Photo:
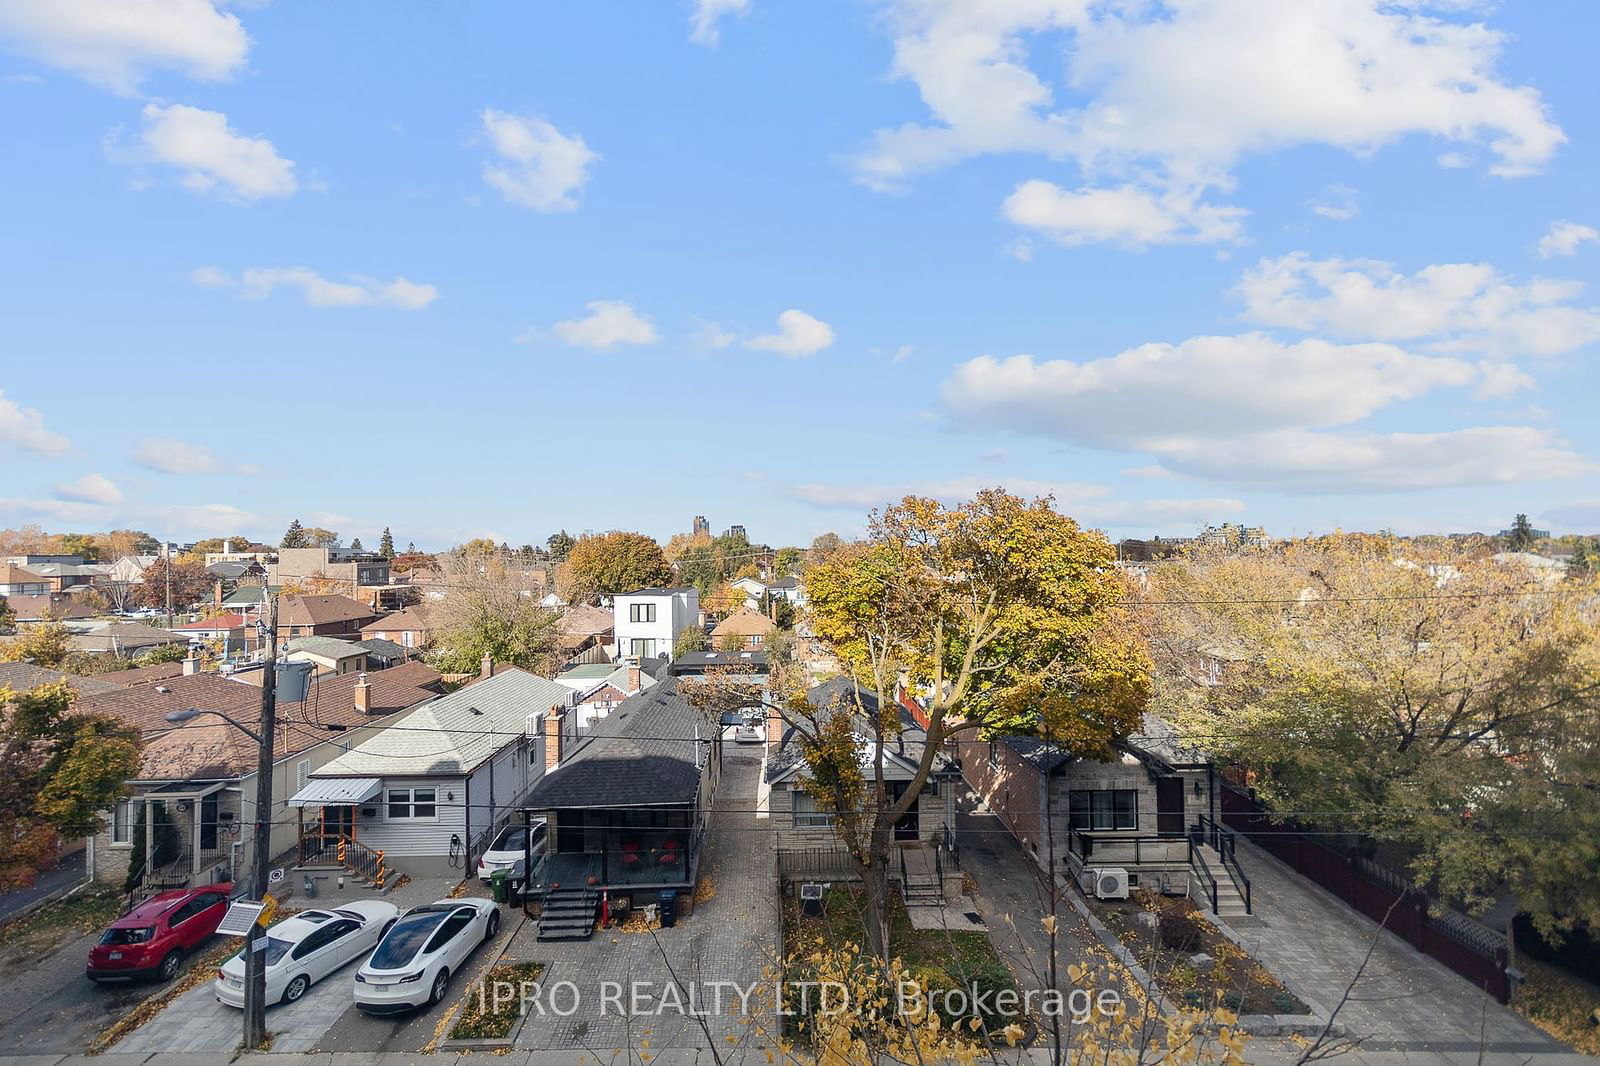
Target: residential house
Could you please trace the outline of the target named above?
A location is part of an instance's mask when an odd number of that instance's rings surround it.
[[[797,607],[802,606],[805,601],[803,588],[799,579],[792,576],[784,576],[766,580],[750,577],[741,578],[731,583],[746,594],[745,606],[755,610],[761,610],[765,605],[764,601],[769,597],[773,600],[782,599]]]
[[[258,726],[261,689],[214,675],[198,674],[80,701],[80,709],[115,714],[138,725],[147,735],[138,779],[130,783],[134,794],[115,808],[90,847],[90,873],[98,881],[121,884],[131,863],[148,869],[145,884],[197,884],[243,879],[252,860],[248,828],[255,821],[256,775],[260,747],[252,736],[209,713],[175,723],[166,716],[193,710],[217,711],[252,731]],[[289,798],[304,787],[313,772],[380,731],[409,707],[439,695],[440,676],[422,663],[413,663],[370,677],[354,674],[322,680],[304,702],[277,702],[275,727],[271,851],[274,858],[296,847],[299,821],[289,810]],[[154,834],[146,833],[146,855],[132,854],[141,808],[148,825],[163,816],[177,830],[175,854],[156,856]]]
[[[713,651],[685,653],[667,664],[667,671],[674,676],[703,676],[709,673],[734,676],[737,680],[763,686],[770,671],[769,657],[765,651]]]
[[[776,623],[766,616],[748,607],[744,607],[725,618],[714,627],[711,634],[714,646],[719,650],[741,650],[756,651],[762,648],[768,635],[778,628]]]
[[[8,564],[29,568],[35,565],[62,564],[69,565],[83,565],[86,561],[82,555],[29,553],[7,557],[4,562]]]
[[[375,638],[353,642],[353,646],[360,648],[366,652],[369,668],[374,669],[384,669],[416,657],[418,653],[413,649],[406,648],[389,640]]]
[[[551,711],[542,718],[546,771],[526,799],[524,817],[546,819],[550,853],[544,876],[550,885],[584,886],[592,875],[595,888],[609,891],[611,900],[630,899],[634,906],[657,901],[661,890],[684,890],[695,884],[707,820],[721,773],[722,745],[720,728],[684,698],[676,678],[668,678],[621,702],[610,714],[593,722],[587,733],[577,735],[566,720],[568,714]]]
[[[276,562],[267,564],[267,583],[272,586],[297,585],[311,587],[320,591],[335,590],[375,608],[397,609],[409,588],[391,583],[390,560],[374,552],[335,548],[280,548]]]
[[[540,721],[554,707],[569,708],[572,690],[516,668],[503,668],[452,693],[428,700],[382,731],[312,771],[309,780],[289,800],[300,812],[303,855],[313,858],[329,837],[340,837],[369,849],[382,850],[389,865],[407,873],[445,876],[468,871],[494,832],[504,825],[546,768]],[[408,664],[370,676],[373,682],[419,665]]]
[[[423,649],[432,642],[432,627],[428,610],[421,605],[408,607],[385,615],[363,626],[359,634],[363,640],[386,640],[407,649]]]
[[[561,651],[570,658],[581,656],[590,661],[607,661],[616,653],[613,611],[604,608],[586,605],[576,605],[563,609],[558,625]],[[594,652],[593,657],[585,656],[585,652]]]
[[[131,657],[156,648],[171,645],[187,645],[190,639],[186,635],[137,623],[121,623],[111,622],[70,637],[69,642],[73,650],[99,654],[107,654],[123,657]]]
[[[700,606],[698,589],[690,588],[650,588],[615,596],[613,606],[614,629],[618,655],[642,659],[664,655],[671,658],[677,634],[686,628],[700,624]]]
[[[764,805],[776,830],[781,869],[786,868],[785,853],[835,853],[828,871],[837,876],[851,875],[836,827],[837,815],[828,812],[806,788],[805,734],[775,715],[769,715]],[[931,773],[913,806],[894,826],[893,839],[896,849],[920,851],[923,865],[943,865],[932,857],[932,850],[948,845],[954,829],[955,800],[960,770],[943,751],[934,753]],[[876,761],[873,721],[881,716],[875,694],[861,691],[861,709],[856,707],[852,681],[837,678],[809,689],[806,696],[820,721],[832,714],[850,715],[868,785],[874,780]],[[896,732],[884,737],[884,781],[891,800],[898,800],[915,778],[926,748],[926,731],[908,707],[900,705]]]
[[[655,685],[656,679],[634,659],[619,664],[603,663],[578,665],[560,674],[554,680],[573,690],[577,730],[582,731],[590,727],[593,721],[608,714],[625,699]]]
[[[171,631],[185,636],[192,642],[220,642],[224,655],[246,652],[254,649],[258,641],[253,621],[240,613],[224,612],[208,618],[173,626]]]
[[[103,579],[109,572],[109,567],[80,563],[43,563],[30,565],[27,569],[45,582],[49,592],[66,592],[70,590],[88,591],[93,581]]]
[[[368,649],[357,642],[332,637],[310,636],[294,638],[288,641],[284,655],[286,661],[310,662],[315,665],[317,674],[342,674],[368,670]]]
[[[125,688],[143,684],[159,683],[181,676],[185,676],[185,662],[167,662],[144,667],[116,670],[94,676],[95,680],[101,681],[118,688]]]
[[[95,676],[80,676],[23,662],[0,662],[0,689],[10,689],[16,692],[24,692],[43,685],[65,680],[78,694],[79,698],[97,693],[117,690],[118,686]]]
[[[47,596],[52,590],[51,583],[42,576],[18,565],[7,562],[0,570],[0,596]]]
[[[342,595],[288,595],[281,597],[278,605],[277,624],[278,637],[281,647],[294,638],[317,636],[327,636],[355,640],[360,639],[362,628],[378,618],[377,612],[357,601]]]
[[[57,621],[67,623],[80,622],[92,618],[101,613],[80,598],[67,593],[53,592],[39,595],[17,595],[7,597],[7,602],[18,624],[31,624],[49,621]]]
[[[111,564],[105,576],[106,580],[115,583],[129,585],[143,584],[144,572],[161,557],[157,555],[131,555],[121,557]]]
[[[965,732],[958,743],[961,771],[969,787],[1005,825],[1039,866],[1074,875],[1102,867],[1126,870],[1132,884],[1183,888],[1192,880],[1217,879],[1224,898],[1236,892],[1235,880],[1214,848],[1218,835],[1217,778],[1212,763],[1186,745],[1158,715],[1146,714],[1141,731],[1114,745],[1114,755],[1105,760],[1075,758],[1065,747],[1034,737],[1010,736],[983,739]]]

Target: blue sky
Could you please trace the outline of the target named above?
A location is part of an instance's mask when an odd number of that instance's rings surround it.
[[[984,483],[1055,494],[1064,509],[1115,535],[1182,534],[1213,520],[1249,521],[1281,534],[1338,528],[1498,529],[1518,510],[1559,531],[1600,530],[1600,433],[1593,415],[1600,320],[1600,116],[1587,47],[1600,29],[1600,9],[1587,2],[1169,0],[1145,5],[1059,0],[659,0],[653,3],[308,4],[148,0],[130,20],[126,0],[0,0],[0,250],[10,267],[0,295],[0,523],[77,529],[130,525],[181,538],[239,532],[275,539],[290,518],[437,548],[480,532],[521,544],[560,528],[681,532],[697,512],[775,544],[859,529],[867,508],[908,490],[955,498]]]

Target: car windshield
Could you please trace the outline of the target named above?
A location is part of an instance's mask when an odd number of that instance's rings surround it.
[[[391,930],[368,961],[373,969],[396,969],[409,963],[418,952],[429,936],[447,918],[447,912],[440,911],[412,915],[401,919]]]
[[[527,827],[523,825],[514,825],[505,827],[488,850],[499,852],[510,851],[522,852],[526,850],[527,842]]]
[[[266,943],[264,965],[270,968],[283,958],[294,945],[287,941],[273,937],[268,937]],[[242,948],[233,958],[238,961],[243,961],[246,953]]]
[[[361,912],[345,909],[335,909],[333,913],[339,916],[364,923],[368,919]]]
[[[154,934],[154,927],[141,927],[137,928],[112,928],[107,930],[100,941],[101,945],[131,945],[147,943],[151,940]]]

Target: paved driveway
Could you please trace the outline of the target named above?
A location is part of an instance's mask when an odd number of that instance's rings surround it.
[[[151,992],[155,986],[141,982],[93,984],[83,974],[90,947],[100,939],[99,931],[68,940],[51,953],[29,962],[26,967],[0,980],[0,1054],[37,1054],[57,1052],[81,1053],[95,1035]]]
[[[1373,1051],[1416,1052],[1476,1052],[1481,1028],[1488,1052],[1535,1055],[1566,1050],[1514,1013],[1488,998],[1463,978],[1389,933],[1383,932],[1364,973],[1338,1018],[1351,1037],[1369,1037],[1364,1046]],[[1271,970],[1331,1011],[1357,971],[1377,931],[1377,925],[1257,847],[1240,843],[1240,863],[1251,880],[1255,916],[1231,923],[1252,953]]]
[[[741,748],[725,744],[723,775],[709,824],[700,873],[715,885],[715,898],[696,906],[692,916],[672,928],[645,935],[602,930],[587,942],[538,942],[532,922],[520,930],[509,956],[547,962],[540,984],[547,989],[564,980],[574,983],[582,997],[579,1009],[569,1017],[533,1016],[520,1034],[518,1047],[603,1052],[612,1049],[636,1047],[645,1039],[653,1049],[706,1047],[709,1041],[696,1021],[668,1008],[655,1015],[657,1002],[651,1001],[649,1017],[630,1017],[600,1002],[600,983],[646,982],[654,989],[663,989],[675,980],[704,989],[713,981],[773,987],[767,968],[775,961],[781,921],[772,822],[754,815],[762,758],[761,749]],[[740,1021],[737,998],[729,991],[722,1014],[704,1018],[718,1046],[731,1034],[747,1047],[764,1043]]]

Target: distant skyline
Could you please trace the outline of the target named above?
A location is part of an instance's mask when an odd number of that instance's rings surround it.
[[[8,284],[0,289],[0,524],[79,530],[133,527],[178,540],[239,532],[275,543],[293,517],[374,544],[384,526],[428,549],[479,536],[537,544],[556,529],[687,533],[696,514],[776,546],[862,530],[867,510],[909,491],[957,500],[988,484],[1057,498],[1060,509],[1116,538],[1188,534],[1223,520],[1263,526],[1276,536],[1341,529],[1495,532],[1521,511],[1552,532],[1600,532],[1600,295],[1600,113],[1589,54],[1600,12],[1591,2],[1175,0],[1161,9],[1060,0],[694,0],[657,4],[303,5],[150,0],[145,23],[110,18],[112,0],[0,2],[0,133]]]

